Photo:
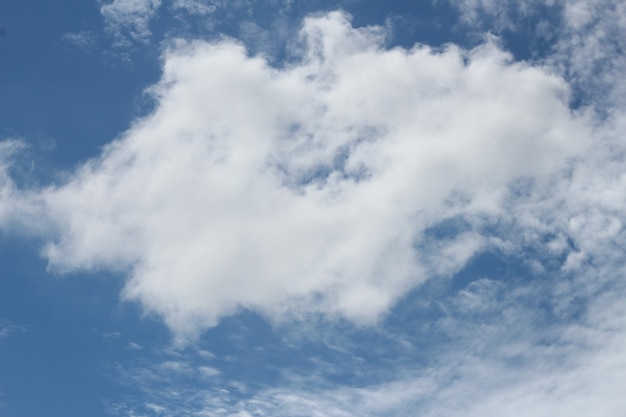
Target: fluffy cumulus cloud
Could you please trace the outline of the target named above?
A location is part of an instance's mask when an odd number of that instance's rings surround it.
[[[130,273],[123,295],[162,317],[176,334],[189,335],[216,324],[219,318],[247,307],[273,317],[321,312],[363,323],[375,323],[401,295],[431,276],[454,273],[482,246],[502,244],[500,239],[478,233],[493,220],[508,214],[512,182],[532,179],[540,184],[567,170],[571,161],[587,147],[586,118],[573,115],[568,106],[568,87],[562,79],[523,63],[516,63],[491,40],[468,52],[452,46],[437,51],[418,44],[412,49],[384,49],[384,30],[378,27],[352,28],[347,15],[337,12],[304,20],[300,46],[289,64],[277,69],[259,57],[249,57],[242,45],[234,41],[174,43],[163,56],[163,79],[150,90],[158,101],[157,109],[105,148],[103,154],[79,167],[67,182],[41,190],[37,200],[54,232],[43,251],[54,271],[111,269]],[[461,218],[471,226],[439,239],[430,231],[444,220]]]

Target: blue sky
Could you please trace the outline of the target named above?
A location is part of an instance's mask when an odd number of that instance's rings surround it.
[[[624,268],[626,90],[626,6],[618,0],[449,1],[139,0],[40,1],[0,2],[0,409],[1,417],[70,416],[226,416],[237,417],[520,416],[617,417],[623,415],[626,335]]]

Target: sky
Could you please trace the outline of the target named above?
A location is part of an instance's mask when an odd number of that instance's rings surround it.
[[[230,0],[25,0],[0,2],[0,417],[82,416],[171,417],[523,417],[621,417],[626,407],[623,387],[626,382],[626,140],[626,3],[618,0],[393,0]]]

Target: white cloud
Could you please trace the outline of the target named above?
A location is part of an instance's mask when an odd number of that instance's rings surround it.
[[[461,21],[473,25],[483,25],[487,19],[499,30],[504,29],[515,29],[522,18],[528,17],[534,15],[537,7],[541,5],[552,6],[561,0],[527,0],[523,2],[512,0],[450,0],[451,4],[458,8],[461,13]]]
[[[141,350],[144,348],[139,344],[134,342],[130,342],[128,345],[128,349],[133,350]]]
[[[423,232],[449,217],[460,216],[483,225],[500,216],[508,217],[508,185],[518,178],[551,178],[566,168],[567,159],[580,153],[589,134],[585,118],[574,118],[567,106],[568,88],[564,81],[539,68],[514,62],[491,41],[469,52],[452,46],[438,52],[425,47],[385,50],[383,28],[352,28],[345,14],[334,13],[304,20],[300,61],[281,69],[272,68],[261,58],[249,57],[243,47],[234,41],[174,43],[164,56],[164,78],[151,90],[160,102],[156,111],[133,126],[121,139],[111,143],[101,156],[81,166],[68,182],[41,191],[46,216],[57,232],[43,249],[52,270],[62,272],[105,268],[130,272],[123,297],[140,302],[147,311],[158,314],[178,336],[193,335],[244,307],[278,318],[313,312],[342,316],[359,323],[374,323],[400,296],[432,275],[455,273],[479,248],[500,242],[480,236],[477,229],[450,238],[434,239]]]
[[[599,417],[619,417],[626,405],[618,389],[623,383],[624,364],[614,353],[608,360],[598,353],[580,358],[586,363],[571,367],[542,364],[529,369],[515,370],[494,361],[464,357],[454,366],[423,370],[423,375],[364,388],[341,387],[322,391],[302,391],[284,388],[264,392],[245,405],[247,415],[300,416],[348,417],[401,415],[408,416],[451,417],[461,415],[471,417],[486,416],[519,417],[531,415],[544,417],[580,415]]]
[[[161,5],[161,0],[113,0],[112,2],[102,5],[100,11],[104,19],[106,28],[115,38],[118,46],[123,46],[128,45],[129,40],[143,42],[147,42],[151,35],[150,22],[156,15]]]
[[[80,167],[67,182],[39,191],[19,188],[8,173],[13,154],[22,146],[15,140],[2,144],[0,222],[40,225],[32,219],[45,218],[37,233],[50,237],[44,251],[53,270],[114,269],[130,273],[124,296],[160,316],[180,337],[191,336],[244,307],[278,318],[315,312],[346,317],[358,323],[374,323],[408,290],[432,276],[453,274],[481,249],[492,246],[525,259],[544,280],[510,283],[484,278],[467,285],[453,300],[437,300],[446,316],[432,324],[453,340],[423,368],[409,362],[389,381],[355,386],[288,384],[257,392],[244,400],[223,388],[202,390],[179,383],[181,377],[225,383],[226,373],[212,366],[197,367],[185,358],[164,361],[128,377],[147,392],[150,381],[177,388],[156,393],[143,408],[155,414],[182,415],[365,416],[410,415],[431,416],[621,416],[626,405],[619,389],[624,385],[626,333],[623,275],[626,243],[624,144],[623,55],[614,53],[621,44],[626,12],[618,1],[562,2],[565,19],[553,56],[536,63],[516,63],[491,40],[470,52],[451,46],[440,52],[419,45],[412,49],[384,49],[382,28],[353,28],[340,12],[308,19],[303,26],[302,59],[283,68],[273,68],[261,58],[249,57],[240,45],[230,40],[173,44],[164,57],[164,79],[152,89],[159,102],[157,110],[108,146],[103,154]],[[593,108],[572,112],[568,107],[570,85],[588,94]],[[465,225],[458,234],[451,226],[439,237],[434,230],[450,219]],[[504,10],[494,2],[481,1],[482,10]]]
[[[0,341],[8,337],[17,332],[22,332],[26,331],[26,326],[16,325],[12,323],[7,320],[0,319]]]
[[[284,387],[260,393],[246,408],[250,412],[261,405],[265,414],[277,416],[380,416],[395,415],[444,417],[463,415],[468,417],[491,415],[504,417],[581,415],[599,417],[616,417],[621,415],[626,404],[619,391],[624,382],[626,366],[622,353],[625,346],[623,314],[624,304],[613,295],[594,302],[589,315],[581,323],[558,327],[556,332],[541,330],[533,320],[541,314],[528,306],[518,305],[512,313],[510,307],[492,300],[490,304],[494,310],[489,325],[472,326],[472,319],[464,312],[457,319],[453,347],[434,361],[436,365],[417,369],[408,365],[408,375],[403,375],[389,382],[359,388],[338,386],[321,390],[301,390]],[[467,327],[465,336],[460,329]]]
[[[269,415],[274,416],[373,417],[395,415],[444,417],[463,416],[569,416],[620,417],[626,404],[626,400],[619,394],[624,382],[626,363],[623,354],[626,343],[624,288],[621,277],[614,277],[614,285],[592,299],[585,298],[586,312],[576,321],[545,318],[550,310],[539,306],[553,299],[553,282],[505,282],[482,279],[470,284],[452,297],[437,300],[444,313],[441,319],[426,319],[433,330],[429,334],[440,340],[440,331],[448,335],[447,344],[438,343],[424,361],[406,351],[381,367],[364,362],[339,373],[356,374],[365,365],[376,370],[367,377],[357,377],[357,383],[342,383],[340,378],[323,379],[325,363],[311,371],[300,371],[274,384],[244,393],[234,392],[227,388],[236,384],[223,373],[219,380],[205,379],[201,373],[196,374],[194,382],[165,378],[147,378],[141,369],[134,370],[129,375],[144,392],[141,401],[159,400],[168,415],[245,416]],[[368,349],[385,348],[395,343],[390,339],[383,341],[367,339]],[[410,343],[424,336],[414,334],[416,328],[404,328],[400,334]],[[337,365],[344,366],[343,359],[326,356]],[[353,353],[350,344],[343,346],[346,356]],[[597,273],[584,274],[588,280],[598,279]],[[145,408],[139,403],[128,403],[125,407]]]
[[[28,188],[27,183],[28,172],[33,168],[33,162],[24,157],[28,154],[28,145],[21,140],[12,138],[0,142],[0,227],[6,232],[17,232],[22,234],[39,236],[46,235],[47,223],[41,221],[42,209],[40,195]],[[22,187],[19,184],[20,180],[26,184]]]
[[[523,2],[483,0],[463,0],[450,2],[461,11],[461,20],[476,27],[481,31],[509,29],[516,30],[527,29],[534,26],[538,36],[548,38],[553,49],[549,54],[538,58],[564,76],[583,95],[583,99],[593,96],[594,104],[604,111],[616,100],[621,102],[620,108],[623,108],[625,92],[622,83],[618,81],[626,69],[626,59],[623,52],[626,46],[626,6],[622,0],[532,0]],[[560,18],[550,18],[542,14],[549,8]]]
[[[569,175],[556,176],[547,188],[536,187],[532,193],[524,193],[510,208],[512,216],[517,224],[517,232],[508,231],[507,239],[517,235],[523,243],[543,247],[545,236],[559,237],[559,247],[565,259],[561,268],[573,274],[574,278],[562,287],[580,290],[586,288],[584,297],[593,297],[598,289],[606,284],[606,278],[589,280],[580,272],[589,269],[603,269],[602,277],[621,274],[620,270],[624,257],[623,247],[624,239],[623,226],[626,221],[621,209],[626,202],[624,190],[624,156],[626,151],[623,139],[626,122],[626,108],[624,75],[626,71],[626,59],[622,52],[626,47],[626,5],[619,1],[609,0],[584,1],[580,0],[556,1],[539,0],[524,3],[525,13],[537,17],[542,6],[553,6],[561,19],[552,19],[553,29],[552,49],[549,55],[538,58],[535,65],[547,68],[567,80],[573,90],[574,104],[586,108],[592,150],[572,164]],[[500,7],[489,1],[467,1],[458,3],[459,7],[496,16]],[[524,13],[517,10],[518,4],[507,4],[501,9],[508,20],[518,16],[517,24],[524,21]],[[545,249],[554,253],[556,240]],[[488,29],[482,24],[481,30]]]
[[[623,75],[626,70],[626,58],[623,52],[626,48],[626,4],[618,0],[599,0],[588,2],[579,0],[566,2],[564,7],[565,25],[557,46],[557,52],[553,58],[555,67],[560,67],[564,73],[585,91],[588,96],[592,96],[602,111],[610,111],[611,108],[623,110],[626,103]]]
[[[199,15],[209,15],[215,12],[216,8],[215,2],[210,2],[198,0],[175,0],[172,4],[172,10],[183,10],[190,14]]]
[[[221,372],[217,369],[212,367],[206,366],[200,366],[198,369],[202,376],[206,378],[211,378],[220,375]]]
[[[77,32],[68,32],[62,35],[62,40],[70,44],[79,48],[88,49],[93,48],[96,44],[96,40],[93,32],[89,31],[81,31]]]
[[[23,149],[24,145],[21,141],[12,139],[14,140],[6,140],[0,143],[0,224],[5,225],[11,218],[15,216],[16,210],[16,193],[15,186],[10,174],[9,169],[12,163],[13,156],[22,149]]]

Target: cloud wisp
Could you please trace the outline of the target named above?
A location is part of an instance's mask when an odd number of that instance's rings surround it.
[[[120,372],[124,381],[131,381],[142,390],[142,396],[117,403],[112,411],[114,415],[144,414],[157,416],[156,407],[164,414],[174,416],[198,415],[209,416],[273,416],[374,417],[394,415],[413,416],[473,416],[496,415],[509,417],[585,415],[603,417],[618,417],[626,404],[619,392],[626,366],[622,353],[626,343],[623,300],[624,288],[606,292],[588,304],[585,318],[573,322],[545,319],[550,309],[542,309],[539,305],[550,298],[550,284],[527,283],[522,285],[481,278],[452,296],[439,298],[436,302],[445,313],[428,322],[431,330],[422,333],[407,329],[400,335],[404,344],[409,345],[445,332],[448,336],[447,343],[435,346],[427,361],[419,360],[416,348],[406,349],[383,366],[376,366],[363,357],[351,363],[345,359],[358,354],[358,345],[339,342],[327,365],[340,374],[352,375],[356,382],[349,383],[329,377],[324,365],[316,364],[313,370],[283,368],[283,378],[271,384],[260,384],[254,377],[242,380],[233,378],[228,371],[222,373],[212,368],[208,380],[202,370],[207,359],[197,360],[193,351]],[[370,333],[365,350],[389,349],[396,342],[388,338],[374,339]],[[313,355],[312,350],[298,350],[299,354]],[[368,368],[366,375],[359,375],[364,366]],[[212,356],[210,360],[219,362],[221,358]]]
[[[27,329],[27,327],[22,325],[16,325],[6,320],[0,319],[0,341],[11,336],[16,333],[25,332]]]
[[[102,4],[100,11],[104,20],[106,30],[114,37],[116,46],[121,47],[126,47],[130,45],[131,41],[144,43],[148,42],[152,33],[150,29],[150,22],[156,15],[161,5],[161,0],[114,0],[109,3]]]

